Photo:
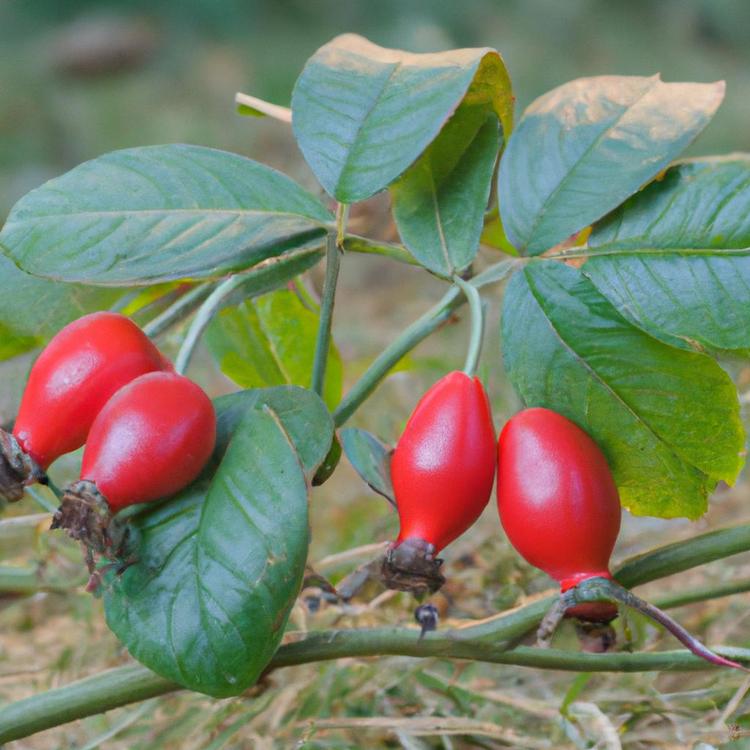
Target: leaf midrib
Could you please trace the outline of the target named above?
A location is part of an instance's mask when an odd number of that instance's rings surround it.
[[[690,461],[679,454],[659,435],[587,361],[580,356],[572,346],[566,341],[549,316],[543,304],[542,299],[526,271],[524,271],[524,277],[531,294],[558,341],[593,378],[605,388],[654,438],[657,442],[661,444],[675,457],[681,462],[691,467],[703,477],[709,476]]]
[[[571,178],[590,154],[614,128],[618,126],[627,113],[631,111],[659,82],[659,78],[652,78],[652,85],[647,88],[620,113],[615,120],[602,130],[563,176],[544,202],[532,225],[528,234],[528,238],[524,245],[524,249],[528,249],[533,237],[549,207]]]
[[[146,215],[177,214],[185,214],[190,215],[199,214],[234,215],[238,216],[255,215],[289,217],[305,219],[324,227],[332,226],[329,220],[320,219],[304,214],[289,211],[269,210],[260,208],[248,209],[220,209],[196,207],[192,208],[131,209],[84,211],[75,211],[67,213],[47,214],[37,214],[22,218],[9,217],[4,228],[10,227],[16,224],[22,224],[47,219],[53,219],[58,220],[78,217],[89,218],[100,216]]]

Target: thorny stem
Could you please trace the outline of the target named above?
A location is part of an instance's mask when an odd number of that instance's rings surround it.
[[[322,396],[324,387],[331,337],[332,320],[336,289],[340,266],[340,247],[338,239],[343,234],[343,224],[338,223],[337,233],[330,231],[327,238],[326,253],[326,272],[320,309],[318,331],[315,351],[311,386],[313,391]],[[345,211],[341,210],[342,203],[338,206],[337,217],[339,222],[343,222],[345,218]]]
[[[536,626],[558,596],[551,595],[491,618],[428,634],[420,642],[416,628],[384,628],[360,630],[334,630],[314,632],[282,646],[271,661],[269,669],[343,657],[390,655],[456,658],[542,668],[582,671],[673,671],[706,669],[706,662],[685,650],[650,653],[583,653],[524,647],[508,649],[508,643]],[[131,703],[178,690],[179,686],[135,663],[105,672],[25,699],[0,708],[0,743],[20,739],[42,730]],[[717,531],[663,547],[628,561],[615,574],[624,585],[644,583],[750,549],[750,523]],[[717,648],[717,652],[727,658],[750,663],[750,649]]]
[[[484,329],[484,318],[481,299],[477,288],[464,280],[456,274],[453,279],[465,295],[469,303],[471,314],[471,335],[463,372],[472,378],[475,374],[481,352]]]
[[[177,373],[184,375],[186,371],[199,339],[222,304],[223,300],[236,288],[244,283],[245,279],[240,275],[233,275],[226,279],[215,288],[202,304],[191,324],[177,356],[175,363],[175,369]]]
[[[202,303],[204,299],[208,297],[214,287],[210,282],[196,286],[188,291],[156,317],[143,326],[144,333],[151,338],[155,338],[188,315]]]

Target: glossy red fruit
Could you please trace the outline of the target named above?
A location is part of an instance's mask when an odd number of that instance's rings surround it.
[[[57,458],[83,445],[93,421],[110,398],[123,386],[144,373],[171,368],[169,363],[138,326],[125,316],[110,312],[97,312],[78,319],[64,328],[50,341],[33,366],[23,396],[13,433],[19,445],[43,470]]]
[[[175,493],[196,478],[208,460],[214,448],[216,436],[216,418],[212,402],[199,386],[187,378],[172,372],[149,373],[136,379],[117,392],[101,411],[91,428],[83,457],[81,479],[95,484],[114,513],[130,505],[158,499]]]
[[[518,413],[507,422],[499,438],[497,495],[500,519],[510,542],[526,560],[558,581],[563,592],[588,578],[597,577],[611,578],[609,560],[620,528],[621,510],[617,489],[605,457],[591,437],[574,423],[556,412],[542,408],[530,408]],[[615,617],[616,608],[610,603],[581,604],[568,611],[569,615],[591,620],[605,621]]]
[[[488,398],[479,379],[457,371],[444,376],[425,393],[409,419],[392,457],[391,468],[393,486],[400,519],[400,532],[396,544],[410,538],[422,539],[433,545],[437,553],[468,529],[476,520],[488,503],[495,474],[495,435]]]
[[[408,574],[410,570],[429,579],[431,569],[436,576],[427,586],[432,591],[444,580],[438,574],[439,563],[434,556],[473,524],[487,504],[491,493],[496,468],[495,435],[488,398],[480,380],[457,371],[444,376],[425,393],[410,417],[392,456],[391,475],[400,522],[400,534],[391,549],[383,572],[387,585],[413,591]],[[388,576],[390,570],[403,573],[405,578]]]

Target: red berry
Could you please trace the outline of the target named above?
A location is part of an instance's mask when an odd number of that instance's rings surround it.
[[[495,474],[495,435],[488,398],[479,379],[458,371],[445,375],[425,393],[409,419],[392,457],[391,468],[393,487],[400,520],[400,532],[396,544],[411,538],[423,539],[433,545],[437,553],[464,532],[474,523],[488,503]]]
[[[119,390],[104,407],[91,427],[82,462],[81,479],[94,483],[114,513],[129,505],[155,500],[176,493],[196,478],[208,460],[214,448],[216,436],[216,417],[211,401],[201,388],[190,380],[173,372],[158,372],[141,376]]]
[[[442,378],[425,393],[409,419],[392,457],[391,474],[395,498],[400,520],[400,533],[387,555],[382,571],[384,583],[390,587],[421,593],[437,590],[444,580],[439,573],[440,561],[434,558],[437,553],[471,526],[489,502],[496,466],[494,429],[487,395],[480,381],[461,372],[452,372]]]
[[[603,453],[587,433],[565,417],[545,408],[530,408],[518,413],[507,422],[499,438],[497,498],[501,521],[510,542],[527,561],[557,580],[564,592],[587,578],[598,577],[610,578],[609,561],[620,527],[621,509],[617,489]],[[595,619],[611,619],[616,611],[610,603],[594,603],[573,608],[568,614]]]
[[[33,365],[23,396],[13,433],[19,445],[42,469],[46,469],[57,457],[83,446],[93,421],[110,398],[123,386],[144,373],[172,368],[170,364],[137,325],[125,316],[110,312],[96,312],[72,322],[55,335]]]

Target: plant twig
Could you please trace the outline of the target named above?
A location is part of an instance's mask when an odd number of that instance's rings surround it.
[[[173,325],[186,317],[197,308],[210,293],[215,286],[210,283],[206,283],[195,286],[181,296],[175,302],[142,327],[144,332],[149,338],[156,338]]]
[[[630,588],[717,560],[742,552],[750,550],[750,522],[710,532],[657,548],[626,560],[613,575],[621,585]]]
[[[459,288],[454,286],[450,288],[441,300],[416,321],[409,326],[377,357],[338,405],[333,414],[335,426],[339,427],[344,424],[375,389],[392,368],[410,351],[448,320],[454,311],[463,301]]]
[[[742,579],[737,581],[729,581],[722,584],[713,584],[708,586],[696,588],[688,588],[661,597],[654,602],[660,609],[668,609],[675,608],[698,602],[702,602],[710,599],[712,600],[736,594],[750,591],[750,579]]]
[[[459,286],[469,302],[471,314],[471,335],[463,372],[472,378],[476,371],[481,352],[484,329],[484,317],[481,298],[476,287],[468,283],[456,274],[453,281]]]
[[[692,652],[698,656],[715,665],[750,671],[740,664],[717,654],[702,643],[672,618],[658,608],[642,599],[617,583],[608,579],[598,579],[594,578],[582,582],[568,593],[573,595],[574,601],[596,601],[599,593],[605,594],[607,599],[613,599],[639,612],[660,624]]]
[[[525,647],[508,650],[491,643],[466,641],[456,637],[455,631],[430,632],[420,641],[418,628],[375,628],[367,629],[314,632],[280,648],[269,665],[269,669],[343,658],[390,655],[451,658],[557,670],[598,672],[691,671],[711,668],[708,663],[685,650],[650,653],[617,653],[597,654]],[[22,700],[0,709],[0,743],[9,742],[61,724],[132,703],[179,690],[180,686],[156,675],[144,667],[134,664],[108,671]],[[719,652],[734,659],[750,662],[750,649],[718,648]]]
[[[198,342],[213,317],[220,308],[225,297],[244,282],[244,278],[240,275],[233,275],[228,278],[218,285],[204,301],[192,322],[176,358],[175,365],[176,372],[184,375],[186,371]]]
[[[466,301],[458,286],[452,286],[446,293],[441,300],[402,332],[373,362],[336,408],[333,415],[335,424],[339,427],[344,424],[370,395],[398,362],[409,352],[451,318],[451,314]],[[485,284],[495,283],[504,279],[518,264],[515,260],[504,260],[488,268],[468,283],[478,288]]]
[[[246,107],[262,115],[268,116],[285,123],[291,124],[292,120],[292,112],[289,108],[273,104],[259,98],[239,92],[235,93],[235,102],[240,106]]]
[[[326,261],[326,272],[321,302],[311,385],[313,391],[322,396],[324,388],[325,378],[330,347],[332,320],[336,289],[340,265],[340,251],[337,240],[337,234],[330,230],[327,238]]]
[[[44,492],[40,490],[37,486],[31,485],[25,488],[25,491],[41,508],[50,513],[56,513],[58,509],[58,506],[46,497]],[[59,499],[62,496],[54,493]]]
[[[387,242],[377,241],[357,235],[351,234],[347,234],[344,239],[343,247],[345,251],[365,254],[380,255],[413,266],[418,266],[417,262],[403,246]]]
[[[598,654],[523,647],[508,650],[507,643],[534,628],[558,596],[553,595],[540,598],[513,611],[439,632],[430,633],[420,642],[416,628],[388,628],[315,632],[281,647],[270,663],[269,669],[343,657],[387,655],[438,656],[542,668],[582,671],[684,671],[710,668],[705,661],[684,650],[649,653],[616,653]],[[102,673],[28,698],[0,708],[0,743],[12,741],[60,724],[180,689],[178,685],[162,678],[141,665],[134,664]],[[648,552],[626,562],[615,575],[626,585],[644,583],[750,549],[750,523],[713,532]],[[750,663],[750,650],[717,647],[715,651],[724,657]]]

